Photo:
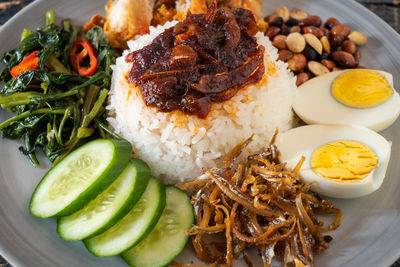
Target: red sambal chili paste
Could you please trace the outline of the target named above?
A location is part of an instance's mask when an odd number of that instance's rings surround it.
[[[251,83],[258,82],[264,73],[264,47],[258,44],[254,36],[258,30],[254,16],[249,10],[239,8],[234,11],[224,8],[217,8],[215,1],[206,14],[189,14],[185,20],[166,30],[154,39],[151,44],[126,56],[126,61],[134,63],[129,74],[128,81],[140,87],[141,93],[146,105],[156,107],[162,112],[169,112],[175,110],[180,110],[187,114],[196,115],[200,118],[206,118],[210,111],[212,102],[222,102],[230,99],[242,88]]]

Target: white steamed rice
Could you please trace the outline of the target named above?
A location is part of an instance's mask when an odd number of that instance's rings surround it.
[[[214,103],[208,116],[204,120],[192,115],[186,115],[179,111],[167,113],[158,112],[156,108],[146,106],[138,88],[127,82],[126,78],[132,63],[125,63],[125,54],[137,50],[151,43],[154,38],[166,29],[172,27],[177,22],[169,22],[163,26],[151,27],[149,34],[141,36],[132,41],[128,42],[129,51],[125,51],[123,56],[118,58],[114,70],[108,108],[108,122],[115,131],[132,143],[135,155],[148,163],[152,170],[153,175],[160,178],[168,184],[189,181],[201,174],[201,169],[218,166],[224,157],[239,143],[244,139],[254,134],[254,138],[249,147],[249,151],[256,152],[267,146],[277,127],[282,132],[292,127],[293,122],[292,103],[296,87],[294,77],[287,68],[287,64],[277,60],[278,56],[277,50],[261,32],[256,35],[259,44],[265,47],[265,61],[266,71],[264,77],[259,83],[248,86],[242,89],[231,99],[222,103]]]

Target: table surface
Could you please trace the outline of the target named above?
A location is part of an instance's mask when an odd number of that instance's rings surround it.
[[[400,0],[356,0],[365,6],[376,14],[384,20],[398,32],[400,32],[399,20],[400,8]],[[34,0],[0,0],[0,27],[9,19],[21,9],[33,1]],[[11,266],[0,254],[0,267],[11,267]],[[391,266],[392,267],[400,267],[400,259]]]

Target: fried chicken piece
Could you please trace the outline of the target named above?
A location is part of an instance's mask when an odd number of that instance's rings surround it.
[[[175,15],[174,19],[180,20],[184,20],[185,19],[188,12],[190,12],[193,14],[199,14],[206,13],[207,11],[207,1],[205,0],[177,0],[176,5],[177,14]]]
[[[220,0],[217,2],[222,2],[223,5],[232,8],[232,9],[241,8],[247,9],[251,11],[255,16],[257,20],[263,18],[262,4],[262,0]]]
[[[104,28],[105,18],[103,17],[99,14],[94,14],[96,15],[93,15],[90,21],[85,23],[83,29],[84,33],[86,34],[89,30],[95,26],[100,26],[98,27]]]
[[[127,49],[127,41],[133,39],[136,34],[145,34],[149,32],[149,26],[163,25],[166,22],[172,20],[184,20],[188,12],[192,14],[199,14],[206,13],[213,0],[110,0],[106,5],[106,19],[104,25],[104,30],[111,46],[122,49]],[[225,6],[233,9],[240,8],[245,8],[251,10],[257,19],[261,21],[263,17],[261,0],[217,0],[219,6]],[[88,26],[99,25],[96,23],[89,23]]]
[[[151,25],[151,21],[153,17],[153,9],[155,0],[111,0],[105,5],[106,13],[106,20],[104,26],[104,30],[111,46],[123,49],[127,48],[126,41],[133,39],[134,36],[138,34],[145,34],[149,32],[149,26]]]
[[[206,13],[208,8],[214,0],[177,0],[176,5],[176,9],[177,13],[173,19],[182,20],[186,17],[187,12],[189,11],[193,14],[197,14]],[[232,9],[241,8],[250,9],[248,10],[252,11],[256,18],[258,20],[263,18],[262,5],[262,0],[217,0],[218,6],[222,6],[227,7]]]
[[[162,25],[169,21],[172,21],[177,12],[176,11],[175,7],[176,5],[175,0],[157,0],[155,3],[154,7],[153,18],[151,23],[153,26]]]

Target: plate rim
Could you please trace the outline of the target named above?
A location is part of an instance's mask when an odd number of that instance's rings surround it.
[[[385,29],[390,31],[393,37],[397,39],[395,41],[400,42],[400,34],[396,31],[387,23],[380,17],[364,6],[360,3],[355,0],[339,0],[340,4],[352,5],[353,8],[360,9],[364,12],[368,14],[368,18],[374,18],[374,20],[385,26]],[[13,28],[13,24],[25,15],[29,13],[30,9],[31,9],[37,6],[40,6],[44,3],[52,1],[50,0],[35,0],[24,7],[10,18],[0,29],[0,36],[6,31]],[[15,266],[23,266],[22,261],[9,249],[7,249],[7,245],[0,241],[0,255],[12,265]],[[386,266],[390,266],[400,259],[400,244],[395,250],[394,248],[395,253],[389,254],[389,256],[385,257],[385,261],[382,264]],[[389,231],[388,227],[382,234],[382,235]],[[262,0],[264,4],[269,0]],[[399,55],[400,57],[400,50]]]
[[[357,7],[363,10],[370,16],[375,18],[378,22],[382,23],[386,26],[385,28],[389,30],[393,35],[393,37],[397,39],[398,42],[400,42],[400,33],[398,32],[390,25],[380,17],[364,6],[360,3],[355,0],[348,0],[348,3],[353,5],[353,6],[357,8]],[[385,257],[386,261],[384,262],[383,266],[390,266],[394,265],[397,261],[400,261],[400,246],[399,244],[395,253],[391,254],[391,256]],[[383,235],[389,231],[388,227],[381,235]],[[400,51],[399,54],[400,56]]]
[[[0,29],[0,37],[8,28],[12,28],[12,25],[21,17],[28,13],[31,8],[38,5],[47,0],[37,0],[30,3],[19,11],[8,20],[7,21]],[[0,255],[10,264],[14,266],[22,266],[21,260],[17,257],[15,256],[13,252],[6,248],[8,247],[0,241]]]

